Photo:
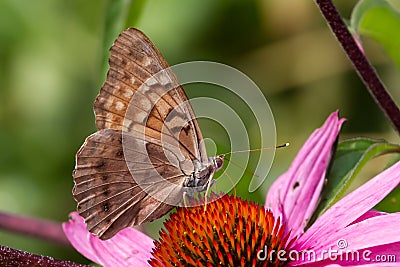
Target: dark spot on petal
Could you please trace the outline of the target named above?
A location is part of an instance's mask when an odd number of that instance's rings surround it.
[[[110,175],[104,174],[106,175],[102,175],[101,178],[104,182],[105,181],[108,180],[109,176]]]
[[[293,185],[292,189],[294,190],[301,185],[300,184],[300,183],[296,181],[297,182]]]

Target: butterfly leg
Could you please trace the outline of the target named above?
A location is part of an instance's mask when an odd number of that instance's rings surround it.
[[[212,184],[215,184],[215,180],[211,178],[214,176],[212,175],[210,175],[209,179],[205,185],[207,185],[205,195],[205,200],[204,213],[206,210],[208,199],[208,195]]]
[[[185,207],[189,207],[188,202],[187,196],[187,192],[185,190],[183,193],[183,199],[184,205]]]
[[[214,185],[215,181],[211,176],[209,179],[204,185],[195,187],[191,186],[184,186],[183,188],[183,192],[186,193],[188,194],[186,195],[193,197],[195,193],[202,192],[206,191],[207,189],[213,185]]]
[[[207,181],[204,185],[195,187],[191,186],[184,186],[183,189],[183,198],[184,206],[189,208],[188,197],[193,197],[195,193],[207,191],[205,193],[205,206],[206,206],[208,201],[207,196],[209,193],[211,186],[215,184],[216,181],[212,178],[212,176],[211,174],[209,178]]]

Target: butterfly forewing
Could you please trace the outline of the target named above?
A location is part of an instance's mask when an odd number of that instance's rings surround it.
[[[130,28],[124,31],[117,39],[110,50],[109,69],[106,80],[94,104],[96,119],[96,125],[99,131],[88,137],[77,154],[74,176],[75,185],[73,191],[74,196],[78,203],[78,211],[85,219],[89,230],[103,239],[108,239],[125,227],[139,224],[156,219],[164,215],[180,202],[183,194],[182,185],[187,177],[194,169],[192,161],[208,162],[200,130],[191,106],[183,89],[178,83],[177,79],[160,53],[146,36],[138,30]]]
[[[179,84],[175,75],[152,42],[141,32],[132,28],[126,30],[119,36],[110,50],[109,69],[106,81],[95,102],[96,125],[98,129],[110,128],[119,130],[130,131],[130,127],[141,125],[151,130],[161,133],[163,127],[168,128],[163,132],[178,139],[180,133],[170,129],[165,120],[170,112],[174,109],[188,125],[185,129],[186,135],[185,141],[181,146],[190,153],[192,159],[207,160],[204,146],[198,144],[202,139],[202,135],[190,105],[184,104],[188,99],[183,89]],[[131,111],[126,114],[129,105]],[[131,101],[134,96],[136,101]]]

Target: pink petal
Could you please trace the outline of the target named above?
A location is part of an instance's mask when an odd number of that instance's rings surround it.
[[[374,217],[389,214],[387,213],[375,210],[370,210],[368,211],[364,214],[358,218],[353,222],[351,223],[354,224],[360,222],[369,218],[370,218]]]
[[[94,262],[104,266],[150,266],[147,262],[151,257],[152,248],[154,247],[152,239],[143,233],[132,228],[127,228],[122,230],[112,238],[104,241],[89,232],[86,228],[84,220],[77,212],[71,212],[69,222],[63,223],[63,229],[68,239],[75,249],[83,255]]]
[[[399,267],[399,263],[388,263],[384,262],[382,263],[374,263],[358,264],[356,263],[352,265],[335,265],[338,266],[354,267],[358,266],[357,267],[361,266],[366,267]]]
[[[272,210],[274,216],[282,216],[282,221],[287,224],[288,228],[292,230],[292,235],[296,236],[302,233],[316,206],[324,181],[326,169],[330,158],[331,150],[332,146],[336,139],[344,119],[338,120],[338,112],[334,112],[328,118],[323,126],[315,131],[308,139],[303,146],[294,160],[288,171],[278,178],[271,187],[267,195],[265,207]]]
[[[400,220],[400,213],[395,213],[373,217],[355,224],[354,224],[330,234],[319,239],[319,242],[312,247],[312,250],[318,254],[316,255],[322,255],[322,251],[325,251],[331,248],[339,252],[352,251],[356,251],[393,243],[400,242],[400,228],[398,224]],[[347,244],[346,248],[342,251],[338,245],[339,240]],[[325,255],[326,259],[329,255]]]
[[[289,266],[306,267],[345,267],[343,266],[350,267],[395,267],[399,267],[399,263],[398,262],[390,263],[386,262],[378,263],[370,263],[360,264],[356,262],[337,264],[338,263],[333,264],[329,264],[330,261],[326,260],[328,261],[324,261],[310,264],[298,265],[290,265],[289,263]]]
[[[301,264],[300,265],[296,263],[292,262],[289,262],[288,266],[305,267],[341,267],[341,265],[334,263],[333,263],[330,261],[319,261],[317,262]]]
[[[314,247],[323,239],[344,228],[353,222],[377,204],[396,187],[399,185],[400,179],[400,161],[394,165],[381,173],[374,178],[340,200],[317,219],[315,223],[296,241],[296,249],[300,250]],[[378,216],[374,218],[385,217],[389,215]]]

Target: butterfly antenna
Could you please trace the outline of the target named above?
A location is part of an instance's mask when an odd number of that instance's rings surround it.
[[[283,148],[289,146],[290,144],[288,143],[287,143],[273,147],[261,148],[247,150],[243,150],[228,152],[220,155],[223,156],[236,153],[249,152],[260,151],[265,150],[269,150],[275,148],[275,149],[279,148]]]

